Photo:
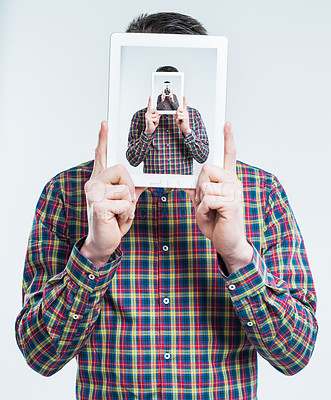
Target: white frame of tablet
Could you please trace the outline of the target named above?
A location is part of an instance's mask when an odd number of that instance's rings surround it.
[[[161,76],[168,77],[170,75],[174,76],[181,77],[181,84],[180,93],[183,94],[183,95],[179,96],[177,92],[178,103],[179,101],[179,107],[183,106],[184,85],[184,73],[182,72],[152,72],[152,82],[151,101],[151,109],[156,108],[156,101],[155,84],[155,77]],[[160,114],[171,114],[175,115],[177,111],[175,110],[158,110],[159,115]]]
[[[205,48],[217,50],[216,82],[215,89],[215,149],[213,149],[214,154],[219,155],[213,157],[212,164],[223,167],[223,129],[225,122],[226,94],[227,58],[228,41],[226,37],[222,36],[194,35],[168,34],[136,33],[112,33],[110,39],[109,85],[108,98],[108,116],[107,118],[109,127],[107,149],[107,167],[118,164],[117,137],[119,122],[119,114],[121,50],[121,46],[156,47]],[[198,175],[156,174],[132,174],[133,183],[137,187],[191,188],[195,188],[196,186]]]

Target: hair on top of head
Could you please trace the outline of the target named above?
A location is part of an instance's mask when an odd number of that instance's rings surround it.
[[[170,83],[170,81],[164,81],[164,83]]]
[[[178,69],[172,66],[163,66],[159,67],[156,71],[157,72],[179,72]]]
[[[207,32],[200,22],[190,16],[174,12],[160,12],[151,14],[144,13],[133,19],[133,20],[128,26],[126,32],[131,33],[152,33],[175,34],[205,35],[207,35]]]

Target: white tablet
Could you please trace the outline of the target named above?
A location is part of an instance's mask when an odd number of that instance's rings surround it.
[[[194,188],[202,165],[206,162],[223,167],[223,131],[225,120],[227,60],[227,38],[222,36],[130,33],[112,33],[110,43],[109,94],[108,107],[108,122],[109,126],[107,156],[108,167],[119,163],[124,165],[132,176],[135,186],[148,187]],[[150,129],[146,131],[146,121],[150,120],[146,114],[149,97],[151,101],[150,109],[154,119],[152,133]],[[181,114],[184,109],[184,95],[187,103],[187,113]]]

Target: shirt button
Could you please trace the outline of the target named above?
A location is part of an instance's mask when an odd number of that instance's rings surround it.
[[[166,360],[170,359],[171,356],[170,353],[166,352],[165,354],[164,352],[164,359]]]
[[[166,297],[163,299],[163,303],[167,305],[167,303],[168,305],[170,301],[168,297]]]
[[[247,321],[247,326],[251,327],[252,325],[253,327],[253,324],[250,320],[248,323]]]
[[[169,162],[172,160],[169,158],[166,160]]]
[[[168,144],[165,146],[169,147],[171,145]]]
[[[168,251],[169,249],[167,245],[165,245],[162,247],[163,251]]]
[[[164,196],[162,196],[161,199],[162,202],[166,202],[167,200],[168,199]]]
[[[74,318],[72,319],[76,319],[75,320],[79,318],[80,317],[76,314],[75,313],[72,317]]]
[[[228,288],[230,289],[228,290],[235,290],[236,288],[237,287],[233,284],[230,284]]]
[[[89,274],[89,276],[88,276],[90,280],[94,280],[95,279],[95,275],[93,274]]]
[[[169,130],[167,128],[166,132],[169,133]]]

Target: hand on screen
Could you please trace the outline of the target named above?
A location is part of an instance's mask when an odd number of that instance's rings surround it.
[[[159,124],[160,116],[160,115],[156,109],[152,109],[151,106],[151,97],[149,97],[149,99],[146,114],[145,112],[146,128],[145,133],[150,136],[151,135],[155,132],[155,130]]]
[[[189,115],[187,109],[186,97],[184,95],[183,100],[183,107],[179,107],[177,110],[176,115],[176,123],[179,128],[184,135],[187,136],[191,131],[189,123]]]

